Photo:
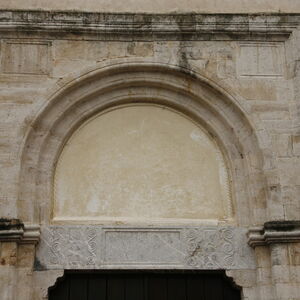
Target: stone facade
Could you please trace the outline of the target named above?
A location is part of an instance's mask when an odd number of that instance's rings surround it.
[[[222,269],[242,288],[243,299],[280,300],[300,300],[300,171],[300,87],[300,14],[230,14],[200,14],[86,13],[82,12],[1,10],[0,15],[1,49],[0,54],[0,138],[0,180],[1,184],[0,237],[0,298],[4,300],[36,300],[47,299],[48,290],[67,269]],[[141,220],[137,222],[114,220],[54,220],[53,215],[53,191],[56,166],[65,144],[83,123],[105,110],[131,103],[164,106],[187,116],[204,129],[217,144],[226,162],[230,185],[232,219],[211,218],[192,221],[172,220],[171,224]],[[295,0],[289,7],[298,8]]]

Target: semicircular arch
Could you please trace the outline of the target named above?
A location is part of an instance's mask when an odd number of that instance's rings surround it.
[[[26,137],[23,147],[18,205],[19,218],[26,222],[37,222],[48,223],[51,218],[51,198],[55,165],[66,141],[81,124],[99,112],[114,106],[131,103],[150,103],[164,105],[187,115],[201,125],[216,140],[228,163],[232,182],[232,191],[237,220],[240,225],[258,224],[263,219],[266,212],[266,197],[265,180],[262,169],[263,157],[255,131],[248,118],[236,99],[230,95],[223,89],[206,78],[186,69],[174,66],[148,62],[126,62],[113,63],[99,67],[65,83],[54,92],[38,115]]]

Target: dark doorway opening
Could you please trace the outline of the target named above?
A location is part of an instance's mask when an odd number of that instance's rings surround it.
[[[64,276],[58,279],[55,285],[49,289],[49,300],[241,300],[241,294],[240,289],[226,276],[224,271],[211,271],[209,272],[199,271],[122,271],[82,272],[74,272],[66,271]]]

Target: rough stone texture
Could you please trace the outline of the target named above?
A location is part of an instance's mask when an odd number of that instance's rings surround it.
[[[263,300],[300,299],[300,259],[299,232],[293,228],[275,230],[262,226],[269,221],[294,221],[299,219],[300,164],[300,49],[299,15],[272,14],[266,15],[211,15],[187,14],[183,15],[127,14],[89,14],[69,12],[44,12],[0,11],[1,48],[0,69],[0,217],[7,219],[20,219],[20,228],[0,227],[1,254],[0,269],[0,300],[33,300],[47,299],[47,290],[63,273],[62,268],[84,268],[89,264],[102,268],[129,268],[128,262],[140,262],[133,267],[154,268],[177,268],[226,268],[227,273],[242,289],[244,299]],[[53,225],[53,176],[58,157],[69,138],[82,123],[107,108],[133,102],[141,102],[170,107],[187,116],[199,124],[218,142],[227,162],[232,182],[233,221],[229,224],[219,220],[211,224],[181,226],[171,230],[157,224],[150,231],[142,224],[120,224],[112,221],[108,228],[99,223],[91,225],[73,225],[62,223]],[[179,251],[168,257],[164,247],[160,247],[161,255],[146,252],[146,261],[138,260],[144,251],[142,247],[132,250],[132,244],[139,245],[138,240],[150,247],[156,245],[158,239],[167,245],[174,244]],[[298,2],[281,1],[282,8],[297,12]],[[119,245],[122,240],[129,249],[128,261],[121,255]],[[42,238],[35,256],[35,245],[39,237],[38,225],[42,225]],[[246,232],[250,228],[249,239],[252,233],[254,251],[247,244]],[[231,227],[233,234],[222,235],[222,228]],[[51,228],[56,228],[68,242],[61,242],[59,233],[53,233]],[[204,236],[208,227],[218,234]],[[69,230],[78,226],[79,238]],[[0,5],[17,5],[15,0]],[[99,245],[99,253],[94,253],[95,245]],[[56,258],[57,262],[50,264],[48,260]],[[135,229],[128,233],[128,226]],[[67,255],[65,261],[59,255]],[[277,2],[272,9],[278,10]],[[261,7],[254,9],[270,11]],[[84,9],[90,9],[87,2]],[[221,262],[218,266],[215,257]],[[49,246],[44,242],[50,240]],[[232,255],[233,248],[237,254]]]

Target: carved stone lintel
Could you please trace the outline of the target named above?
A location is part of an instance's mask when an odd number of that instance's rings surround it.
[[[16,242],[24,244],[25,243],[36,244],[39,242],[40,234],[40,227],[39,225],[27,224],[22,223],[20,220],[16,219],[0,219],[0,242]]]
[[[56,225],[54,226],[41,226],[41,241],[38,246],[36,260],[39,264],[40,270],[73,269],[130,269],[135,268],[170,269],[256,269],[253,250],[247,244],[246,229],[226,226],[168,227],[132,227],[120,226],[110,227],[99,225]]]
[[[267,222],[263,225],[265,226],[250,228],[248,232],[248,243],[251,247],[262,246],[268,245],[274,243],[283,243],[300,242],[300,221],[270,221],[272,222]]]

